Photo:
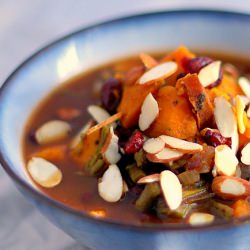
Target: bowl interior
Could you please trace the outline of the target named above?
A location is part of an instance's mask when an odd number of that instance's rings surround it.
[[[250,23],[250,16],[223,12],[205,11],[173,11],[163,13],[149,14],[112,21],[83,30],[68,36],[43,49],[22,64],[7,80],[0,94],[0,129],[1,133],[0,140],[0,153],[9,171],[24,182],[33,187],[26,175],[24,170],[21,146],[21,142],[24,125],[36,105],[54,88],[60,84],[66,79],[76,74],[80,71],[86,71],[91,68],[99,66],[107,62],[144,51],[149,52],[166,51],[183,44],[191,49],[227,52],[250,57],[249,43],[250,39],[249,27]]]

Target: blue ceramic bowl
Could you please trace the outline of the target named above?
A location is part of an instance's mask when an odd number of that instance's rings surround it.
[[[113,221],[93,218],[83,212],[76,211],[46,196],[34,187],[25,174],[21,146],[21,141],[24,125],[35,106],[55,87],[78,72],[87,70],[118,58],[136,54],[141,51],[154,52],[173,49],[182,44],[192,49],[216,51],[246,56],[250,57],[250,15],[217,11],[195,10],[186,11],[174,11],[141,15],[119,19],[90,27],[69,35],[40,50],[18,67],[6,81],[1,89],[0,98],[0,152],[1,164],[13,180],[18,189],[44,214],[55,224],[82,244],[94,249],[108,250],[115,249],[145,250],[182,249],[249,249],[250,237],[250,230],[249,219],[228,222],[218,225],[213,225],[196,229],[186,226],[177,225],[135,226],[121,224]]]

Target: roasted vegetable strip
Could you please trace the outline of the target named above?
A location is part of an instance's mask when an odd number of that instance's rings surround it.
[[[128,166],[127,165],[126,169],[128,172],[130,179],[135,183],[140,179],[145,176],[145,175],[144,171],[140,168],[135,165],[137,164],[133,164]]]
[[[149,183],[151,184],[147,184],[137,200],[136,201],[135,205],[137,209],[144,212],[148,210],[149,210],[153,203],[156,199],[161,193],[161,191],[160,187],[158,183]]]

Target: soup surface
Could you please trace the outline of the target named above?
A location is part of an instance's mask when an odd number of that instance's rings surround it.
[[[154,223],[177,223],[204,224],[250,214],[250,208],[247,198],[250,194],[229,195],[213,186],[216,178],[236,178],[231,181],[246,180],[250,177],[250,162],[241,159],[242,150],[250,139],[250,127],[248,122],[247,111],[249,103],[247,95],[240,87],[238,83],[240,76],[249,76],[249,60],[216,53],[199,53],[204,57],[198,57],[189,52],[179,52],[182,48],[165,57],[165,62],[173,61],[178,67],[172,74],[163,76],[158,72],[158,78],[154,75],[153,83],[145,83],[149,86],[157,86],[148,91],[158,101],[158,112],[151,122],[147,118],[153,116],[150,105],[146,107],[147,112],[145,120],[137,116],[143,116],[140,103],[139,114],[129,115],[145,93],[139,89],[126,94],[129,85],[137,84],[142,75],[156,67],[163,55],[158,55],[153,58],[147,55],[117,61],[75,77],[71,79],[55,90],[35,109],[26,126],[23,143],[23,152],[28,172],[40,190],[49,196],[73,208],[96,217],[103,217],[129,224]],[[231,155],[233,140],[230,135],[222,136],[221,129],[225,135],[224,124],[220,120],[223,113],[219,113],[220,118],[216,117],[214,100],[218,97],[222,97],[224,101],[229,103],[229,109],[236,114],[235,120],[238,125],[239,144],[235,158]],[[113,130],[119,140],[118,145],[109,125],[102,128],[102,133],[107,126],[105,141],[102,145],[102,151],[97,154],[96,148],[101,142],[99,130],[90,133],[91,142],[86,142],[87,129],[78,137],[79,131],[91,120],[91,128],[107,118],[95,107],[87,111],[88,105],[96,105],[105,109],[111,115],[118,114]],[[159,144],[144,147],[148,138],[157,138],[162,135],[167,135],[170,139],[177,138],[194,144],[188,144],[185,150],[176,141],[166,143],[168,149],[172,150],[177,156],[161,158],[158,154],[162,149]],[[202,82],[201,70],[217,60],[221,61],[219,75],[213,76],[207,86],[194,87],[190,94],[189,77],[193,77],[191,85],[198,79]],[[56,166],[55,174],[59,168],[62,175],[55,176],[46,183],[46,179],[51,177],[49,172],[41,179],[36,169],[32,170],[31,162],[33,158],[46,160]],[[177,119],[170,115],[180,103],[190,110]],[[244,132],[239,125],[240,119],[235,102],[237,96],[241,99],[237,101],[243,105],[242,112],[245,117],[243,122]],[[166,184],[172,181],[170,172],[179,178],[173,180],[173,197],[165,189],[162,178],[166,178]],[[57,129],[51,128],[40,129],[50,121],[64,121]],[[120,158],[114,163],[106,154],[112,140],[119,150],[110,151],[111,158]],[[236,164],[225,169],[220,162],[229,157]],[[113,173],[105,174],[110,165],[118,167],[118,177]],[[170,114],[161,119],[162,106],[168,106]],[[203,114],[203,107],[207,105],[206,98],[211,102],[212,115],[207,109]],[[120,183],[114,178],[118,178],[123,178],[122,194],[116,200],[115,196],[119,196]],[[161,126],[162,121],[176,119],[166,128]],[[176,99],[172,107],[166,100],[176,94]],[[179,185],[182,189],[181,204],[178,205]],[[99,165],[92,159],[100,157],[100,153],[102,158]],[[111,198],[104,192],[110,192],[115,189],[115,193]],[[139,184],[138,180],[145,176],[150,177]],[[216,151],[223,151],[223,155],[218,154],[216,159]],[[190,66],[191,59],[198,65]],[[199,91],[199,97],[192,94]],[[224,84],[230,87],[218,87]],[[167,87],[168,95],[163,91]],[[135,94],[134,99],[128,96]],[[197,144],[203,147],[201,151]],[[140,118],[141,124],[137,125]],[[161,93],[164,98],[160,99]],[[127,94],[128,100],[124,99]]]

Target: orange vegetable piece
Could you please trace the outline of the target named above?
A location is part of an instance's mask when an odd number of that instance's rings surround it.
[[[57,114],[59,118],[65,120],[69,120],[73,119],[77,117],[81,114],[81,111],[79,109],[73,108],[60,108],[57,110]]]
[[[100,134],[101,130],[99,129],[100,130],[96,130],[92,133],[88,134],[87,133],[83,139],[81,152],[78,153],[74,152],[74,150],[71,151],[71,158],[78,164],[82,167],[84,167],[95,153],[97,149],[98,145],[98,142],[100,138]]]
[[[213,102],[215,97],[218,96],[223,96],[228,100],[229,100],[237,95],[244,95],[242,91],[237,83],[234,78],[228,75],[224,74],[222,80],[222,82],[217,86],[209,90],[208,90],[211,101]]]
[[[248,138],[249,140],[250,138],[250,119],[247,119],[246,130],[244,134],[244,136]]]
[[[161,135],[167,135],[175,137],[182,139],[186,139],[194,136],[197,132],[197,128],[196,121],[191,110],[190,104],[186,98],[181,96],[178,96],[176,88],[171,86],[167,86],[160,89],[156,98],[159,108],[159,115],[151,126],[146,132],[151,137],[157,137]]]
[[[246,144],[250,142],[250,119],[247,119],[247,123],[245,132],[244,134],[240,134],[239,132],[239,147],[240,149],[244,147]]]
[[[246,216],[250,215],[250,205],[247,201],[240,199],[241,200],[237,200],[232,206],[232,207],[234,211],[234,217],[239,217]]]
[[[140,66],[136,66],[132,68],[132,69],[127,72],[124,78],[124,84],[127,85],[132,85],[142,76],[145,71],[145,67],[142,65],[138,65]]]
[[[184,77],[178,80],[177,85],[184,85],[185,88],[188,96],[188,98],[195,112],[197,119],[198,127],[201,129],[211,124],[214,114],[214,110],[209,98],[204,87],[201,84],[198,78],[197,74],[189,74]]]
[[[33,154],[34,157],[40,157],[49,161],[60,161],[64,159],[65,158],[66,148],[67,148],[66,145],[54,145],[56,146],[51,146],[47,148],[45,148],[41,150],[34,153]]]
[[[127,128],[129,128],[137,125],[142,105],[144,100],[149,93],[152,93],[156,91],[162,83],[161,81],[157,81],[159,82],[154,82],[147,84],[140,85],[140,84],[129,85],[125,85],[123,90],[123,94],[121,102],[118,108],[118,111],[122,113],[122,116],[121,121],[123,126]]]
[[[153,57],[148,54],[145,53],[141,53],[140,55],[140,59],[141,59],[145,67],[149,69],[157,65],[158,63]]]
[[[175,86],[177,76],[181,73],[185,72],[183,65],[187,59],[190,59],[195,57],[195,54],[194,54],[187,49],[186,47],[182,46],[179,47],[179,48],[165,56],[162,60],[163,62],[168,61],[174,61],[178,64],[178,68],[176,72],[171,76],[168,78],[168,82],[166,82],[170,85]]]
[[[181,46],[163,58],[162,61],[171,61],[171,60],[176,62],[179,66],[183,68],[183,64],[184,60],[194,58],[195,56],[195,54],[194,54],[187,49],[186,47],[182,46]]]

